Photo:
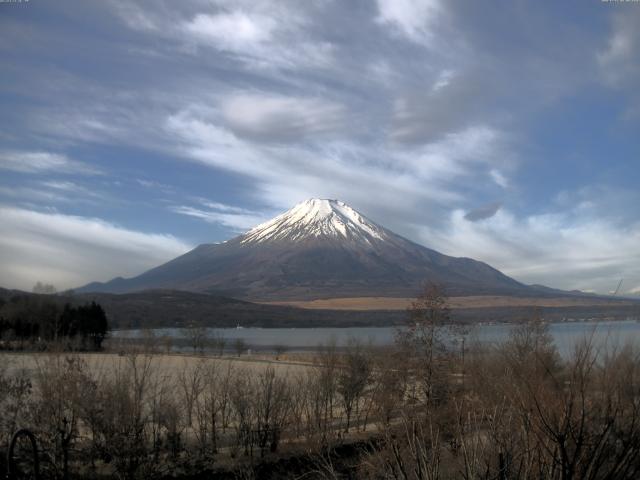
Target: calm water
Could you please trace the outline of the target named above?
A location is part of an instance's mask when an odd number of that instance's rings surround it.
[[[345,345],[351,338],[375,345],[387,345],[393,343],[396,327],[354,327],[347,328],[246,328],[208,329],[210,336],[224,336],[229,346],[235,339],[241,339],[254,348],[264,349],[282,344],[292,350],[299,349],[311,349],[320,345],[335,341],[337,345]],[[625,321],[571,322],[550,324],[550,332],[561,354],[566,355],[572,351],[576,343],[592,335],[596,345],[611,347],[640,342],[640,323],[634,319]],[[475,339],[485,344],[497,343],[505,340],[514,326],[505,324],[481,325],[473,327],[469,336],[471,340]],[[175,338],[184,338],[183,330],[176,328],[152,330],[156,336],[167,336]],[[143,330],[112,331],[114,337],[127,337],[138,338],[143,335]]]

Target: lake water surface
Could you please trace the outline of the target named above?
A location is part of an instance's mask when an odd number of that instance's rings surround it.
[[[344,345],[351,339],[380,346],[393,344],[397,327],[353,327],[349,328],[217,328],[207,329],[210,336],[223,336],[229,346],[237,339],[243,339],[251,348],[266,349],[279,345],[286,346],[289,350],[304,349],[311,349],[333,341],[338,345]],[[628,343],[640,344],[640,322],[631,319],[624,321],[593,321],[553,323],[548,326],[557,347],[562,355],[569,355],[578,341],[593,337],[595,345],[609,347],[622,346]],[[472,326],[468,337],[470,341],[476,340],[483,344],[499,343],[507,339],[510,331],[515,325],[505,324],[493,324]],[[184,338],[184,330],[177,328],[152,330],[156,337],[167,336],[174,338]],[[143,330],[113,331],[112,336],[119,339],[123,337],[138,338],[143,336]]]

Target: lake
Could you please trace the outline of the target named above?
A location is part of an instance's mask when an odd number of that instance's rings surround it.
[[[345,345],[351,338],[378,346],[393,344],[396,327],[353,327],[348,328],[207,328],[210,337],[221,336],[225,338],[229,347],[237,339],[242,339],[252,348],[263,350],[279,345],[285,346],[290,350],[308,350],[333,341],[338,345]],[[549,326],[550,332],[560,353],[565,356],[571,353],[576,343],[593,335],[595,345],[611,347],[640,342],[640,322],[631,319],[623,321],[591,321],[552,323]],[[515,326],[510,324],[473,325],[468,338],[484,344],[498,343],[507,339],[510,331]],[[166,336],[174,338],[184,338],[184,330],[177,328],[155,329],[153,331],[156,337]],[[113,338],[142,338],[144,330],[112,331]]]

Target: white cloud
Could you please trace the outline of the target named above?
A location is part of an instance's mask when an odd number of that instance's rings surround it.
[[[544,284],[549,286],[568,289],[593,290],[604,293],[616,286],[621,277],[633,282],[640,280],[640,253],[638,246],[640,239],[640,224],[621,227],[601,219],[589,218],[573,218],[568,214],[531,215],[520,220],[506,209],[500,209],[495,215],[480,222],[466,221],[464,212],[460,210],[453,211],[444,229],[423,228],[421,237],[427,245],[450,255],[469,257],[484,261],[523,282]]]
[[[420,43],[430,43],[433,37],[431,30],[435,21],[442,12],[442,7],[439,0],[377,0],[379,13],[377,20],[383,24],[389,24],[396,28],[407,37],[413,41]]]
[[[9,170],[24,173],[38,174],[39,173],[63,173],[86,174],[96,174],[100,173],[98,169],[78,161],[70,159],[66,155],[48,152],[37,151],[33,152],[25,151],[0,151],[0,169]]]
[[[221,49],[239,52],[243,52],[259,48],[262,43],[270,40],[274,29],[276,25],[273,19],[260,15],[251,15],[241,11],[225,12],[211,15],[200,13],[184,25],[186,31],[204,41],[209,41]]]
[[[261,159],[259,154],[254,147],[241,141],[229,130],[214,123],[215,119],[209,117],[210,113],[196,107],[189,107],[167,118],[165,124],[165,130],[176,146],[177,153],[200,162],[204,164],[253,176],[258,176],[269,171],[268,159]]]
[[[305,16],[304,9],[289,8],[284,4],[253,2],[240,3],[225,5],[215,13],[198,12],[187,20],[178,23],[178,28],[170,18],[163,33],[179,42],[183,42],[188,49],[196,52],[199,47],[212,48],[225,53],[230,57],[238,60],[250,68],[263,70],[284,69],[298,70],[306,68],[327,68],[333,63],[333,44],[323,40],[315,40],[308,35],[308,28],[314,20]]]
[[[46,281],[55,284],[58,289],[77,287],[94,280],[106,281],[116,276],[133,276],[185,252],[191,248],[188,244],[170,235],[141,232],[124,228],[100,219],[66,215],[58,213],[45,213],[18,208],[0,207],[0,285],[18,288],[30,289],[36,281]]]

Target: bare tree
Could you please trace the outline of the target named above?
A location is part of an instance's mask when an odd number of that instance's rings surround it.
[[[197,429],[196,434],[202,451],[206,458],[218,452],[218,439],[220,430],[224,431],[228,421],[229,400],[231,380],[233,373],[233,368],[230,362],[225,370],[215,362],[208,361],[202,373],[202,390],[196,402]]]
[[[187,340],[194,353],[198,352],[203,353],[208,345],[209,338],[207,328],[202,326],[193,324],[183,329],[183,334]]]
[[[277,376],[274,368],[270,366],[259,375],[256,387],[254,410],[256,417],[256,433],[258,446],[263,457],[268,445],[271,452],[276,452],[283,429],[286,424],[291,408],[291,396],[289,386],[285,379]]]
[[[379,448],[375,449],[373,454],[367,456],[363,465],[364,469],[370,472],[372,478],[381,478],[399,480],[435,480],[448,477],[441,476],[442,472],[443,443],[440,431],[436,422],[429,416],[425,417],[403,416],[396,428],[384,430],[384,439]]]
[[[288,347],[286,345],[282,344],[278,344],[273,347],[276,355],[276,359],[279,360],[282,355],[288,351]]]
[[[212,337],[210,342],[213,349],[216,353],[216,355],[221,356],[224,354],[225,347],[227,343],[226,339],[221,333],[217,332]]]
[[[231,454],[236,454],[239,449],[242,449],[245,455],[252,455],[253,451],[253,443],[251,435],[253,429],[255,416],[253,410],[253,404],[252,399],[254,395],[254,386],[250,376],[244,371],[239,371],[231,386],[230,393],[230,401],[233,408],[234,416],[234,426],[236,434],[235,444]]]
[[[359,401],[365,390],[369,381],[371,370],[369,359],[364,350],[363,346],[358,343],[354,340],[350,340],[344,359],[344,364],[338,373],[338,386],[337,390],[340,395],[346,418],[345,432],[349,431],[352,414],[354,409],[358,410]]]
[[[397,335],[397,343],[406,351],[407,368],[413,372],[417,381],[416,385],[421,385],[421,396],[414,395],[416,401],[423,399],[428,403],[434,401],[436,396],[441,395],[442,377],[441,367],[446,347],[446,334],[442,329],[450,323],[450,312],[446,295],[441,287],[433,283],[429,283],[408,309],[409,317],[407,328],[399,331]]]
[[[186,415],[187,426],[191,427],[193,423],[193,413],[195,404],[203,389],[203,377],[205,369],[205,365],[203,360],[199,361],[194,364],[185,360],[178,379],[178,384],[181,391],[181,397]]]
[[[51,467],[57,476],[68,477],[70,452],[79,436],[79,423],[81,416],[79,405],[81,396],[84,392],[87,381],[86,364],[76,355],[70,355],[53,354],[47,356],[44,362],[37,361],[35,375],[37,395],[32,406],[32,424],[38,433],[47,459],[46,465]]]
[[[142,337],[140,343],[141,349],[143,353],[148,354],[154,354],[158,353],[159,349],[159,341],[153,329],[143,329],[142,332]]]
[[[238,338],[234,341],[234,342],[233,346],[236,353],[238,357],[239,357],[248,350],[248,346],[244,339]]]
[[[337,396],[338,356],[334,339],[326,345],[320,346],[315,367],[307,372],[306,384],[307,400],[305,408],[308,421],[308,439],[314,439],[317,435],[320,445],[326,445],[335,434],[333,426],[334,414],[334,406]]]
[[[150,386],[156,373],[152,363],[152,357],[147,355],[143,356],[132,354],[121,358],[110,375],[104,377],[99,389],[100,394],[96,400],[99,404],[102,412],[102,421],[96,426],[95,430],[100,439],[103,455],[112,460],[117,474],[123,478],[132,479],[144,472],[148,475],[159,466],[148,457],[149,445],[147,434],[151,418],[149,404]]]
[[[33,391],[33,386],[31,376],[25,369],[18,368],[9,361],[4,360],[0,367],[0,411],[3,413],[0,416],[0,449],[5,448],[8,444],[13,433],[17,430],[17,426],[24,423],[29,413],[28,409]]]
[[[159,343],[162,347],[164,351],[165,354],[170,354],[172,350],[173,346],[173,340],[171,336],[169,335],[162,335],[159,339]]]
[[[398,413],[404,402],[409,380],[407,371],[404,367],[404,359],[400,358],[401,352],[394,349],[386,352],[379,352],[379,354],[373,357],[372,377],[373,387],[371,391],[371,398],[372,402],[383,428],[388,427],[394,415]]]
[[[572,479],[636,478],[640,463],[640,355],[633,349],[598,351],[590,339],[578,346],[570,359],[563,361],[558,357],[545,325],[538,321],[515,328],[509,340],[495,351],[474,356],[468,394],[457,406],[458,420],[457,444],[462,455],[461,470],[464,478],[529,478]]]

